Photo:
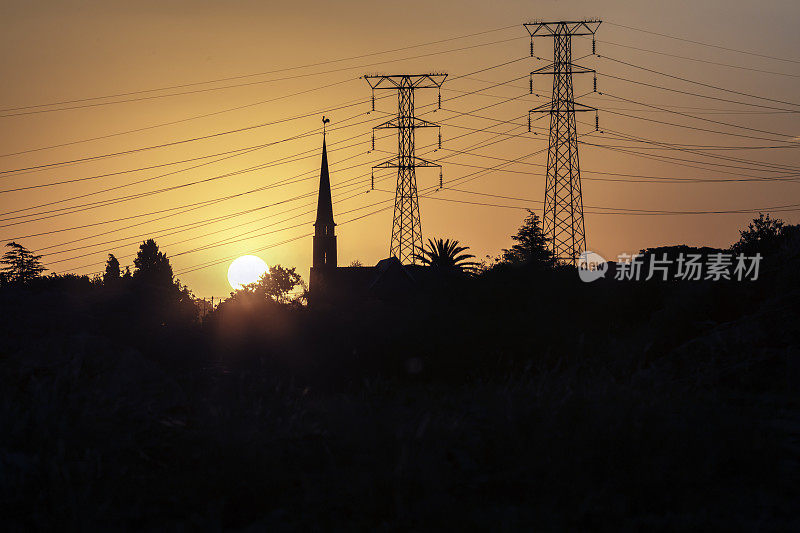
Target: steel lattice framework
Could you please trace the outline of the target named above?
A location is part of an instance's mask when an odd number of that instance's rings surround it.
[[[575,103],[572,74],[591,73],[596,71],[572,64],[572,36],[594,36],[600,24],[599,20],[585,21],[536,22],[524,25],[531,37],[531,55],[533,55],[533,37],[552,37],[554,41],[553,63],[531,72],[531,92],[533,92],[533,75],[553,75],[552,100],[529,111],[532,113],[550,113],[549,141],[543,219],[543,230],[548,239],[554,259],[562,263],[577,265],[582,252],[586,250],[586,235],[584,222],[577,134],[575,113],[583,111],[598,112],[595,108]]]
[[[422,232],[415,169],[419,167],[442,167],[438,164],[415,156],[415,129],[433,127],[440,128],[437,124],[415,117],[414,102],[415,89],[440,89],[448,74],[434,74],[402,75],[385,75],[363,76],[373,91],[373,111],[375,102],[374,91],[384,89],[398,91],[398,109],[396,117],[373,128],[373,150],[374,148],[374,129],[398,129],[398,156],[377,165],[372,169],[398,168],[393,224],[390,246],[390,255],[396,257],[404,264],[415,264],[419,255],[422,251]],[[439,92],[439,108],[441,105],[441,92]],[[438,143],[441,147],[441,133]]]

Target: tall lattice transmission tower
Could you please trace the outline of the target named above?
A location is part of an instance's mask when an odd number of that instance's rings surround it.
[[[372,187],[374,188],[374,169],[397,168],[397,180],[393,223],[390,247],[390,255],[396,257],[404,264],[416,264],[418,255],[422,252],[422,235],[415,169],[419,167],[439,167],[441,184],[441,165],[415,156],[415,130],[418,128],[439,127],[439,147],[441,147],[441,130],[440,125],[415,117],[414,99],[415,89],[439,89],[438,105],[441,109],[441,87],[448,74],[440,73],[409,75],[364,75],[373,92],[371,109],[375,110],[375,90],[396,90],[398,95],[398,109],[395,117],[373,128],[372,149],[375,145],[375,130],[386,129],[398,129],[398,156],[373,167]]]
[[[594,73],[594,88],[596,92],[596,71],[572,63],[572,36],[592,36],[592,52],[595,53],[596,46],[594,36],[600,24],[600,20],[539,22],[523,24],[531,37],[531,56],[534,56],[534,37],[552,37],[554,42],[553,62],[530,73],[530,90],[533,94],[533,80],[535,75],[553,75],[552,100],[533,109],[529,113],[550,113],[549,139],[543,220],[543,229],[550,242],[551,251],[555,259],[562,263],[577,265],[581,255],[586,249],[586,236],[584,220],[575,112],[595,111],[595,129],[599,129],[598,109],[574,102],[573,74]]]

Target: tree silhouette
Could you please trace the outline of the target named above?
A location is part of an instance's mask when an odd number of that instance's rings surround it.
[[[421,254],[417,254],[416,258],[424,265],[447,272],[453,272],[462,274],[467,273],[474,273],[479,263],[469,260],[475,257],[473,254],[465,253],[470,247],[461,245],[458,240],[454,240],[438,238],[439,239],[429,239]]]
[[[516,234],[511,237],[516,243],[511,248],[502,250],[501,263],[516,265],[523,265],[543,267],[553,266],[552,252],[548,249],[548,240],[541,227],[539,217],[532,211],[528,210],[528,215],[524,220],[522,225]]]
[[[103,277],[103,282],[107,284],[111,283],[115,283],[121,279],[121,273],[120,266],[119,262],[113,254],[109,254],[105,269],[105,273]]]
[[[131,290],[132,304],[136,309],[135,314],[142,323],[151,326],[176,326],[182,324],[188,324],[196,320],[198,315],[198,307],[194,297],[189,289],[174,277],[173,270],[167,257],[159,248],[154,239],[148,239],[141,244],[134,262],[134,270],[130,278],[130,288],[127,282],[123,285]],[[127,269],[122,279],[127,280],[129,275]]]
[[[749,224],[747,229],[740,231],[740,240],[731,246],[731,250],[736,253],[753,254],[759,252],[763,254],[769,254],[778,250],[786,226],[782,220],[771,218],[769,214],[760,213],[758,218],[754,218]]]
[[[0,260],[0,264],[4,265],[2,269],[5,275],[6,280],[12,282],[25,283],[41,275],[46,269],[41,263],[41,255],[35,255],[23,246],[15,242],[9,242],[5,247],[10,248],[3,256]]]
[[[279,265],[270,267],[267,286],[267,294],[280,303],[287,303],[291,300],[290,295],[295,288],[301,285],[302,280],[301,276],[297,273],[295,267],[288,268],[284,268]]]
[[[141,244],[134,262],[133,280],[148,286],[165,289],[173,286],[173,270],[167,257],[164,253],[160,252],[157,243],[152,239],[148,239]]]
[[[290,294],[299,286],[303,286],[302,278],[296,271],[296,267],[285,268],[280,265],[276,265],[269,268],[269,272],[262,275],[259,281],[244,286],[242,290],[246,293],[254,293],[260,295],[265,298],[281,304],[287,304],[294,300]]]

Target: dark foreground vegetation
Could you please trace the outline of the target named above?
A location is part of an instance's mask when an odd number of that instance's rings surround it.
[[[428,263],[442,271],[438,282],[392,301],[358,298],[337,304],[306,307],[286,289],[298,283],[289,269],[278,270],[201,318],[190,291],[173,280],[168,261],[154,244],[144,243],[132,273],[124,275],[111,260],[104,279],[33,275],[16,280],[11,268],[0,292],[0,505],[4,530],[216,529],[269,530],[365,529],[608,530],[797,530],[800,471],[800,339],[800,241],[797,229],[762,219],[744,233],[734,250],[764,254],[758,281],[628,282],[605,279],[583,284],[573,269],[552,267],[531,218],[497,264],[472,276],[458,274],[476,267],[465,258],[449,262],[436,257],[437,243],[431,243]],[[674,248],[647,250],[647,254],[676,253]]]

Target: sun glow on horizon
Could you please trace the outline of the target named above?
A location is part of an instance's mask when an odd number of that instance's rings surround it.
[[[252,283],[257,282],[261,276],[269,271],[268,265],[260,258],[254,255],[246,255],[238,258],[231,263],[228,270],[228,280],[231,287],[235,290],[239,290],[245,285]]]

